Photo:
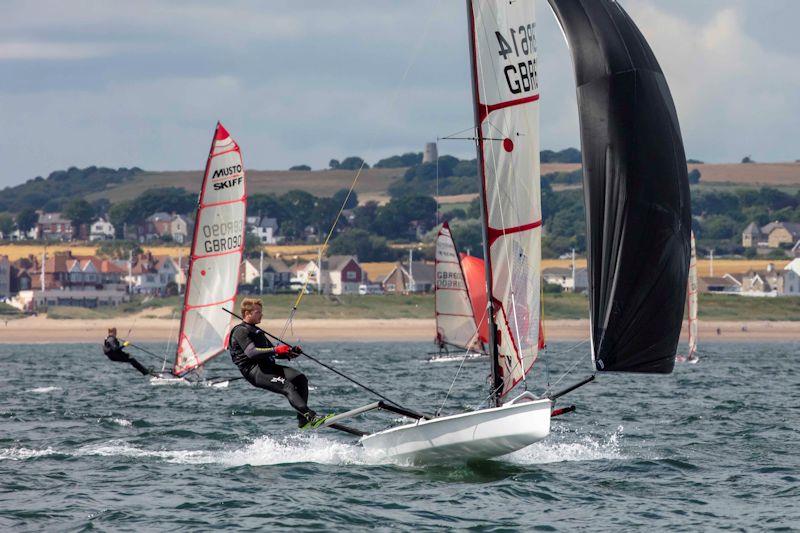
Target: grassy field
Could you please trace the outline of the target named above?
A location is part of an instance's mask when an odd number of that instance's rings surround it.
[[[741,187],[765,186],[780,187],[800,187],[800,163],[785,163],[721,164],[688,164],[689,170],[698,169],[701,173],[701,184]],[[305,190],[317,196],[329,196],[343,188],[349,188],[357,172],[350,170],[283,171],[275,170],[248,170],[247,175],[249,193],[270,193],[281,194],[293,189]],[[89,201],[107,197],[112,203],[135,198],[147,189],[162,187],[180,187],[190,192],[197,192],[202,178],[201,170],[185,171],[151,171],[142,173],[132,180],[108,188],[87,197]],[[369,169],[360,173],[356,190],[362,202],[373,200],[383,203],[389,200],[388,187],[392,182],[405,173],[406,168],[390,169]],[[554,172],[571,172],[580,168],[581,164],[541,164],[542,175]],[[460,195],[451,201],[468,202],[473,195]],[[440,197],[441,203],[449,203],[448,197]]]
[[[331,196],[340,189],[350,187],[356,175],[355,170],[279,171],[247,170],[248,194],[268,193],[282,194],[295,189],[307,191],[317,196]],[[107,198],[113,203],[135,198],[148,189],[168,187],[179,187],[194,193],[198,193],[202,179],[202,170],[185,171],[144,172],[133,179],[88,196],[89,201],[101,198]],[[391,169],[368,169],[360,173],[356,190],[360,198],[373,199],[387,196],[386,191],[393,181],[404,174],[406,168],[393,168]]]

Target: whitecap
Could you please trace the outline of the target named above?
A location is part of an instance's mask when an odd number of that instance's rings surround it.
[[[114,418],[110,420],[116,424],[123,427],[129,427],[133,424],[130,420],[119,418]]]
[[[389,462],[378,454],[372,453],[353,443],[347,443],[326,438],[317,435],[295,434],[282,438],[263,436],[255,439],[252,443],[241,449],[219,453],[216,458],[217,462],[231,466],[251,465],[255,466],[300,463],[314,463],[334,465],[365,464],[385,464]]]
[[[265,436],[259,437],[240,449],[226,450],[147,450],[119,440],[85,446],[76,451],[76,455],[89,456],[116,456],[140,458],[153,458],[180,464],[219,464],[227,466],[263,466],[300,463],[315,463],[333,465],[353,465],[396,464],[377,453],[370,452],[355,444],[336,441],[313,435],[296,434],[280,438]]]
[[[75,453],[76,456],[104,456],[111,457],[115,456],[141,458],[155,458],[177,463],[200,464],[213,462],[209,453],[201,450],[146,450],[122,441],[116,440],[89,445],[79,448]]]
[[[518,464],[540,464],[569,461],[617,460],[627,458],[621,453],[620,442],[623,432],[623,427],[619,426],[616,431],[604,438],[599,439],[589,435],[582,435],[577,432],[569,430],[555,430],[546,439],[503,457],[503,459]]]
[[[0,460],[23,460],[60,453],[48,447],[47,449],[40,450],[25,448],[18,448],[0,449]]]
[[[62,389],[61,387],[53,386],[49,386],[45,387],[40,387],[26,390],[25,392],[38,393],[46,393],[63,390]]]

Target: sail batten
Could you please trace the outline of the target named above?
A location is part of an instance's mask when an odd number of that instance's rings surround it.
[[[484,253],[490,317],[489,335],[493,362],[493,384],[495,403],[524,379],[537,357],[540,340],[540,264],[541,214],[539,171],[539,101],[535,31],[536,23],[533,2],[492,1],[469,2],[470,37],[478,155],[484,230]]]
[[[184,302],[173,374],[182,375],[201,366],[226,349],[231,317],[223,308],[233,307],[236,297],[241,260],[244,246],[246,203],[246,189],[244,169],[239,147],[222,125],[217,123],[200,192],[193,236]]]

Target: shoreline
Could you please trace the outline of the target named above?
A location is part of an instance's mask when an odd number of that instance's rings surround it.
[[[87,343],[101,344],[109,327],[117,327],[121,336],[135,342],[167,342],[176,338],[179,325],[179,319],[132,317],[111,319],[59,320],[40,316],[11,320],[0,323],[0,344]],[[434,342],[435,325],[433,319],[296,319],[285,339],[293,343],[335,341]],[[700,342],[785,342],[800,341],[800,321],[714,321],[700,321],[698,337]],[[587,319],[574,320],[546,320],[544,324],[545,335],[548,340],[578,342],[588,339],[589,324]],[[266,331],[277,332],[283,330],[284,320],[266,320],[260,324]],[[686,341],[685,322],[681,340]]]

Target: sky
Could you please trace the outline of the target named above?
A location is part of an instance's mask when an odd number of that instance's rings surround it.
[[[461,0],[219,1],[187,0],[4,0],[0,31],[0,188],[73,166],[140,167],[149,170],[186,170],[203,168],[215,122],[220,119],[241,146],[247,169],[284,169],[299,163],[325,169],[330,159],[358,155],[372,163],[386,156],[423,149],[424,144],[471,127],[473,123],[465,3]],[[687,156],[709,162],[737,162],[747,154],[757,161],[794,161],[800,158],[797,133],[800,111],[800,41],[797,37],[800,3],[796,0],[620,0],[651,45],[667,77],[679,115]],[[572,65],[563,37],[545,0],[533,0],[537,5],[542,150],[579,147],[578,123]],[[438,151],[473,159],[475,147],[468,141],[442,140]]]

